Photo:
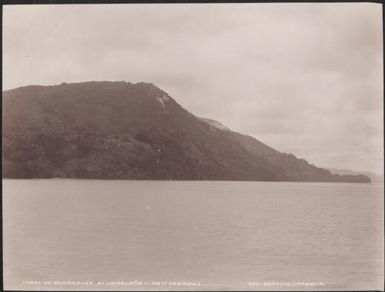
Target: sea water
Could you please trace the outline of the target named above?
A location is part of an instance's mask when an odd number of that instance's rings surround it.
[[[49,180],[5,180],[3,182],[3,223],[4,279],[5,289],[28,290],[46,289],[51,290],[171,290],[337,290],[341,289],[382,290],[384,269],[383,260],[384,217],[383,184],[255,182],[82,180],[53,179]]]

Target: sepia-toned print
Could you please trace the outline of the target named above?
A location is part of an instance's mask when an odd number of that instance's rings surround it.
[[[384,290],[383,72],[382,5],[374,3],[269,3],[181,4],[129,4],[5,5],[3,27],[2,157],[3,189],[3,249],[4,289],[9,290],[129,291],[148,290],[207,291],[299,291]]]

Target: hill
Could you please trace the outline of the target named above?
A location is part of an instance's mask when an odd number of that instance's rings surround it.
[[[317,167],[291,154],[282,153],[249,136],[232,131],[215,121],[197,117],[183,108],[167,93],[150,83],[110,82],[85,82],[50,86],[27,86],[3,92],[3,177],[14,178],[50,178],[54,177],[69,178],[118,179],[202,180],[301,181],[344,182],[370,182],[369,177],[362,175],[343,175],[333,174],[328,170]]]

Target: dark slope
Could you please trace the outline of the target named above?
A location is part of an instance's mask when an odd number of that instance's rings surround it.
[[[54,177],[77,178],[119,179],[242,180],[291,181],[326,181],[371,182],[366,176],[340,175],[332,175],[330,171],[316,167],[290,154],[281,153],[251,137],[231,131],[213,120],[198,118],[184,109],[162,90],[149,83],[107,82],[86,82],[74,84],[63,84],[55,86],[29,86],[3,92],[3,176],[13,178],[47,178]]]

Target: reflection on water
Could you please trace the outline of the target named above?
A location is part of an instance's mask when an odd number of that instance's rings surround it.
[[[5,289],[68,289],[137,290],[146,289],[207,290],[211,289],[264,290],[274,289],[313,290],[319,287],[257,286],[267,282],[321,282],[325,284],[318,289],[361,289],[383,289],[383,186],[374,184],[310,183],[230,182],[107,181],[86,180],[3,180],[4,251]],[[151,282],[165,281],[164,286],[151,286]],[[104,281],[103,286],[98,286],[97,281]],[[180,286],[182,282],[191,282],[186,286]],[[136,285],[132,284],[135,280],[142,282]],[[65,281],[80,281],[73,284]]]

